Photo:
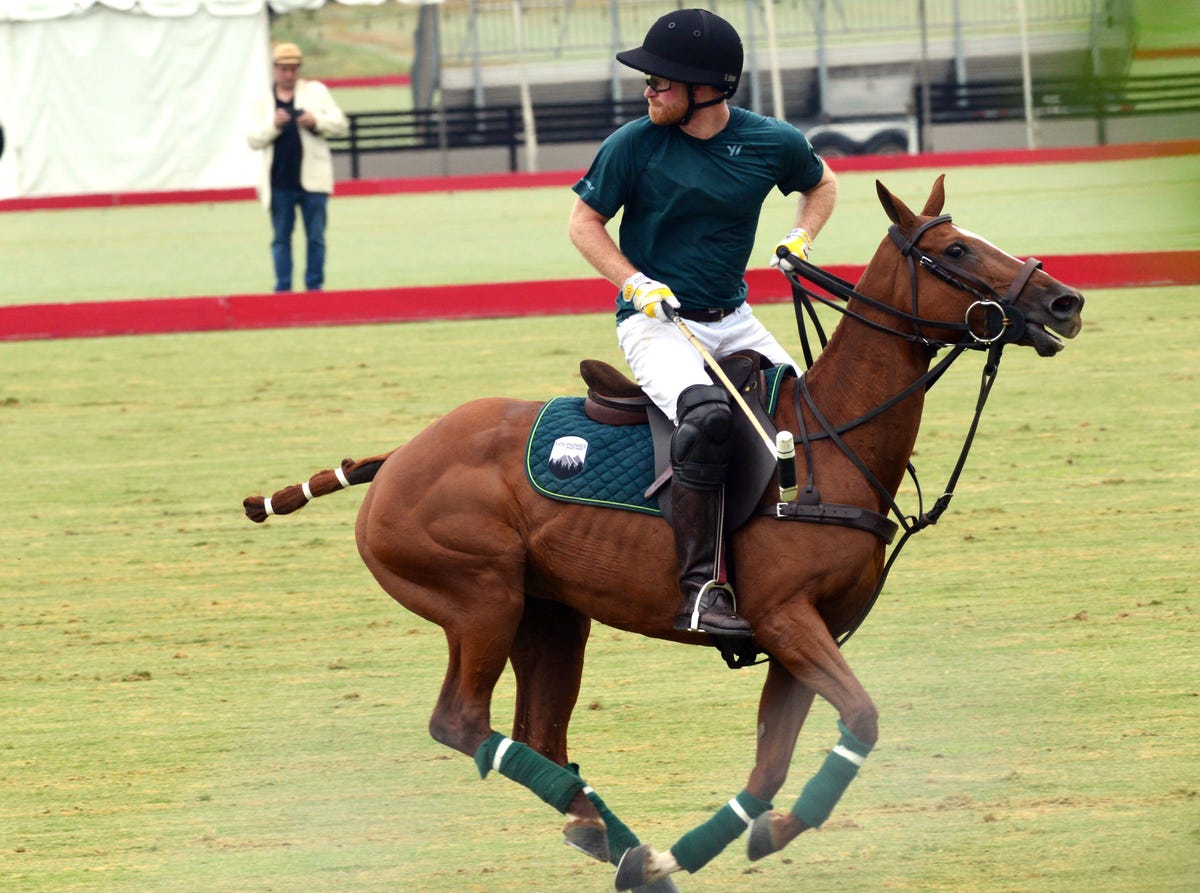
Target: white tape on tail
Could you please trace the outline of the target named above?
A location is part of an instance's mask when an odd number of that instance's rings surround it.
[[[339,466],[333,470],[336,477],[340,483],[342,488],[347,488],[351,486],[342,468]]]
[[[304,496],[306,501],[311,501],[313,497],[309,482],[307,480],[301,484],[302,492]]]
[[[269,516],[275,515],[275,512],[273,508],[271,498],[266,496],[264,499],[264,507],[265,513]]]

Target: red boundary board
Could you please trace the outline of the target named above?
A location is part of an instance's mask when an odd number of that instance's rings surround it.
[[[282,295],[245,295],[28,305],[0,307],[0,341],[160,333],[496,317],[554,313],[602,312],[613,308],[614,288],[600,278],[325,292]],[[987,164],[1088,162],[1200,154],[1200,140],[1080,148],[943,153],[909,156],[854,157],[838,159],[837,170],[880,170],[923,167],[936,168]],[[1200,250],[1098,255],[1064,255],[1044,258],[1047,271],[1080,289],[1200,284]],[[534,174],[501,174],[467,177],[350,181],[337,184],[341,196],[571,185],[579,176],[578,171]],[[0,212],[240,200],[254,197],[250,189],[49,197],[0,201]],[[752,270],[746,274],[755,303],[788,300],[786,280],[771,270]],[[827,270],[852,282],[861,275],[862,266],[833,266]]]
[[[0,341],[360,324],[612,311],[616,289],[601,278],[336,291],[26,305],[0,307]],[[1059,279],[1081,289],[1200,284],[1200,251],[1157,252],[1044,256],[1045,269]],[[776,270],[760,269],[747,272],[751,296],[756,304],[789,300],[790,290],[785,279]],[[824,269],[851,282],[857,281],[864,267],[857,265],[833,265]]]

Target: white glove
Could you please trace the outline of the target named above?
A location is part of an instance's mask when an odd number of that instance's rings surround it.
[[[663,283],[652,279],[640,272],[636,272],[625,280],[622,289],[622,295],[624,299],[631,302],[636,309],[650,317],[666,322],[669,320],[662,306],[663,302],[675,309],[680,308],[680,303],[669,287]]]
[[[780,247],[786,248],[790,254],[797,256],[804,260],[808,259],[812,249],[813,239],[804,228],[794,228],[778,243],[770,261],[770,268],[780,267],[787,272],[792,272],[795,267],[785,258],[780,258],[777,252]]]

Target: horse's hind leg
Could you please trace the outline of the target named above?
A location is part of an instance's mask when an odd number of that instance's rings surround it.
[[[604,844],[596,856],[607,860],[608,851],[601,819],[583,791],[585,785],[576,772],[548,758],[537,749],[493,730],[490,711],[493,690],[513,651],[522,629],[524,600],[496,571],[490,579],[477,573],[459,589],[446,586],[421,600],[430,617],[443,625],[449,649],[448,669],[429,727],[434,739],[474,759],[483,779],[494,770],[527,788],[559,812],[592,821],[594,837]],[[551,732],[538,732],[540,749],[565,752],[565,724],[578,691],[578,669],[573,683],[559,689],[558,697],[567,710],[560,718],[563,727],[557,744]],[[373,573],[390,593],[403,592],[410,607],[416,598],[410,590],[367,552],[364,557]],[[580,662],[587,628],[575,633]],[[443,606],[453,602],[458,608],[446,611]],[[524,712],[533,717],[541,715],[526,707]],[[573,647],[568,636],[568,652]]]
[[[564,604],[527,597],[523,617],[512,646],[510,658],[517,682],[513,737],[554,763],[577,773],[577,767],[569,766],[567,752],[567,728],[579,694],[586,643],[590,630],[590,619]],[[601,861],[609,861],[609,846],[605,823],[583,789],[574,795],[565,812],[568,821],[563,830],[566,843]]]
[[[586,644],[592,622],[585,615],[563,604],[527,597],[525,612],[514,643],[510,659],[517,679],[516,706],[513,735],[551,760],[578,772],[578,767],[568,763],[567,732],[570,718],[578,698]],[[588,855],[603,861],[615,861],[628,849],[639,844],[638,839],[608,808],[602,799],[588,786],[576,795],[567,809],[568,824],[564,828],[565,841]]]
[[[493,598],[484,603],[476,599],[472,611],[462,612],[455,619],[433,618],[441,620],[449,648],[448,668],[429,726],[431,736],[437,741],[474,759],[482,778],[495,771],[524,786],[560,812],[588,818],[601,827],[599,837],[603,840],[603,823],[583,792],[585,785],[576,772],[546,757],[540,750],[565,752],[565,723],[578,690],[578,680],[566,690],[567,714],[562,716],[561,743],[555,743],[553,733],[538,732],[538,749],[496,732],[491,723],[491,697],[520,635],[523,603],[504,597],[502,589],[492,588]],[[403,591],[391,588],[389,572],[365,555],[369,567],[388,592]],[[441,597],[448,602],[454,595],[442,591]],[[585,631],[577,646],[581,655]],[[530,717],[543,715],[525,710]],[[606,848],[598,857],[607,858]],[[478,577],[471,584],[480,585]]]
[[[585,650],[591,622],[586,616],[563,604],[527,597],[525,611],[509,656],[518,682],[513,735],[550,760],[578,774],[578,767],[567,762],[567,733],[570,717],[578,697]],[[572,799],[566,811],[568,821],[563,830],[566,843],[599,860],[617,864],[625,852],[640,845],[638,838],[609,808],[602,798],[586,784]],[[674,884],[668,877],[654,883],[638,887],[639,893],[678,893]]]
[[[510,658],[517,682],[513,737],[524,742],[547,758],[563,765],[567,764],[567,729],[579,692],[586,644],[592,623],[588,617],[564,604],[526,597],[524,612],[511,648]]]

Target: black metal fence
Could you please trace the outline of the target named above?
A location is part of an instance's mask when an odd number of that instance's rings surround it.
[[[1032,85],[1032,102],[1035,115],[1040,118],[1086,117],[1091,118],[1195,111],[1200,108],[1200,73],[1101,79],[1063,79],[1034,81]],[[943,83],[930,85],[931,120],[935,123],[979,122],[1024,115],[1024,94],[1022,81],[1005,80],[973,83],[962,85]],[[920,108],[920,88],[918,84],[917,108]]]
[[[373,153],[462,149],[496,147],[508,149],[509,170],[518,170],[518,149],[526,143],[525,125],[520,107],[515,104],[482,108],[460,107],[438,110],[423,109],[407,111],[358,113],[348,115],[350,126],[348,137],[330,140],[333,152],[349,154],[351,179],[359,179],[361,170],[361,156]],[[599,142],[619,126],[645,114],[645,100],[640,98],[622,101],[578,102],[555,104],[540,104],[534,107],[534,125],[539,143]]]
[[[1089,119],[1096,121],[1098,143],[1107,142],[1106,122],[1113,118],[1195,112],[1200,111],[1200,73],[1117,78],[1084,78],[1037,80],[1030,85],[1032,110],[1036,120]],[[944,83],[930,85],[930,118],[933,124],[979,123],[1025,118],[1024,88],[1021,81],[982,81],[963,85]],[[921,86],[917,84],[915,108],[922,108]]]
[[[526,142],[525,126],[519,105],[507,105],[482,108],[464,107],[350,114],[350,131],[346,138],[331,140],[333,152],[350,155],[350,177],[360,178],[362,156],[375,153],[501,147],[508,150],[509,170],[518,171],[518,151]],[[1097,120],[1099,140],[1104,142],[1104,123],[1108,118],[1200,111],[1200,73],[1120,78],[1037,80],[1032,85],[1033,112],[1037,119],[1088,118]],[[620,125],[645,114],[645,101],[639,97],[627,100],[537,104],[533,108],[537,139],[540,144],[598,142]],[[975,82],[965,85],[938,83],[930,88],[930,117],[933,124],[978,123],[1024,118],[1025,111],[1023,83],[1017,80]],[[922,97],[918,85],[912,108],[922,109]]]

